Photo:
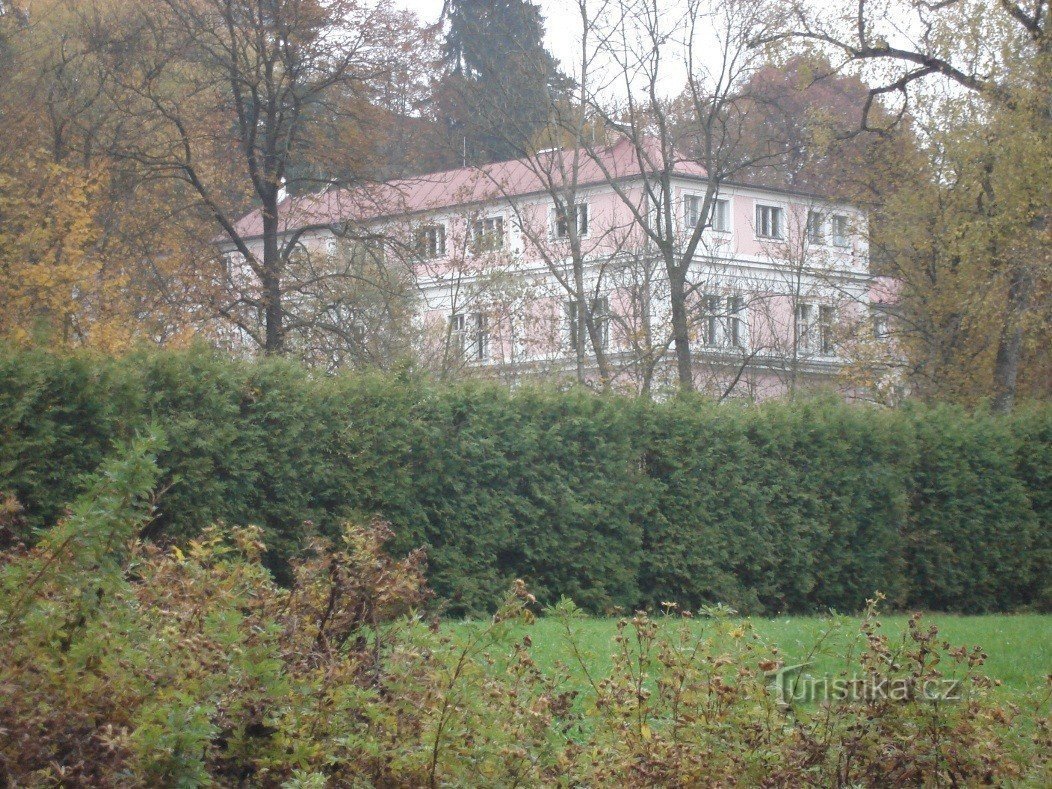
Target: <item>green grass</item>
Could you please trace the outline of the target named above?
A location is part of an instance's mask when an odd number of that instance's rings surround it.
[[[923,617],[925,625],[936,624],[941,638],[956,646],[981,646],[989,657],[981,672],[1003,684],[995,692],[1015,702],[1048,705],[1047,677],[1052,671],[1052,615],[1027,614],[968,616],[934,614]],[[787,665],[809,662],[807,671],[814,676],[832,675],[853,669],[851,657],[859,648],[859,618],[780,617],[748,619],[758,637],[765,645],[778,648]],[[579,683],[583,691],[586,682],[583,671],[568,642],[560,620],[549,617],[542,617],[522,631],[528,632],[532,641],[531,654],[541,669],[552,671],[561,663],[568,668],[572,681]],[[601,676],[610,669],[617,619],[587,618],[573,622],[578,650],[592,676]],[[882,630],[893,640],[902,638],[908,618],[902,615],[880,616]],[[466,621],[452,626],[465,634],[482,623]],[[691,624],[701,635],[712,623],[699,618]]]

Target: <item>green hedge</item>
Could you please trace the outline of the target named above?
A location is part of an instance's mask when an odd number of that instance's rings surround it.
[[[54,521],[116,444],[155,422],[165,430],[167,448],[158,456],[164,475],[150,537],[183,541],[211,522],[260,525],[266,530],[272,566],[280,575],[311,529],[335,535],[340,520],[377,513],[393,523],[400,549],[427,546],[432,585],[453,614],[488,609],[514,578],[522,577],[544,602],[568,595],[593,612],[675,601],[689,608],[720,601],[749,612],[857,610],[876,589],[896,605],[973,612],[1049,606],[1052,591],[1049,578],[1052,406],[1031,407],[1004,418],[945,407],[880,410],[827,401],[715,406],[697,397],[658,404],[582,393],[476,385],[440,387],[413,378],[317,377],[289,363],[232,361],[203,350],[139,354],[121,359],[7,351],[0,354],[0,491],[13,493],[24,507],[23,539]]]

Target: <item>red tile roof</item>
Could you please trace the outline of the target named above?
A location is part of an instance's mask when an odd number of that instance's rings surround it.
[[[318,193],[285,198],[279,205],[282,232],[354,221],[360,221],[427,211],[547,191],[549,182],[559,184],[559,172],[573,173],[574,155],[578,155],[577,168],[578,185],[602,183],[608,179],[638,176],[645,168],[640,167],[640,158],[628,139],[623,139],[617,143],[590,154],[582,150],[552,150],[531,158],[499,162],[477,167],[465,167],[377,184],[357,186],[349,189],[333,188]],[[258,209],[238,221],[235,228],[245,238],[262,234],[261,213]],[[705,169],[696,162],[684,160],[676,163],[675,170],[678,174],[705,177]],[[644,159],[660,162],[658,140],[646,140]]]

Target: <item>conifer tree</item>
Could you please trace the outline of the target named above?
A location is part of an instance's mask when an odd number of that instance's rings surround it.
[[[461,147],[465,157],[475,162],[520,157],[532,138],[546,123],[552,101],[569,82],[560,74],[556,61],[543,45],[544,25],[539,8],[527,0],[449,0],[445,8],[448,24],[443,55],[447,72],[439,89],[440,108],[452,143]]]

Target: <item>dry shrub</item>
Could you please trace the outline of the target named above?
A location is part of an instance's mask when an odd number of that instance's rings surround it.
[[[347,525],[337,543],[316,542],[294,569],[290,588],[277,585],[264,567],[260,529],[212,527],[182,549],[164,550],[135,538],[150,515],[156,473],[148,440],[101,470],[87,493],[35,548],[8,551],[0,566],[0,782],[13,785],[494,786],[835,786],[1047,784],[1049,746],[1046,721],[1031,725],[1020,710],[995,701],[981,672],[983,652],[953,648],[915,617],[899,642],[881,634],[874,602],[863,622],[856,672],[873,686],[896,682],[900,695],[870,693],[826,703],[797,704],[771,683],[782,661],[745,623],[717,609],[696,620],[669,609],[661,617],[640,613],[618,623],[611,670],[600,676],[583,653],[577,627],[583,613],[567,600],[546,612],[559,620],[573,665],[542,672],[534,659],[530,628],[537,602],[519,582],[494,617],[470,627],[443,628],[418,613],[427,596],[422,552],[395,560],[384,549],[392,534],[381,521]],[[928,699],[921,689],[946,674],[962,678],[962,701]]]

